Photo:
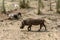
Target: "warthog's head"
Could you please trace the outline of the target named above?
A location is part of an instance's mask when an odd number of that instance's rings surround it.
[[[22,22],[22,24],[20,28],[21,29],[23,29],[25,25],[24,26],[24,22]]]
[[[20,28],[21,29],[25,28],[24,27],[23,24]]]

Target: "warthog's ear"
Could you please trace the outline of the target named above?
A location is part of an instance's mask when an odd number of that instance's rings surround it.
[[[20,11],[18,14],[19,15],[21,15]]]

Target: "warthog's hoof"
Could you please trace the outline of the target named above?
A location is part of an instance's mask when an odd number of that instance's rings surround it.
[[[32,30],[27,30],[30,31]]]

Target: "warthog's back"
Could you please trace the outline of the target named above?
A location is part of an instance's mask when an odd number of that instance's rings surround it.
[[[38,25],[44,23],[44,20],[42,19],[33,19],[32,18],[24,20],[24,23],[27,25]]]

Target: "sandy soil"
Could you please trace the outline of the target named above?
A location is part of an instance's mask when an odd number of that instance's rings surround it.
[[[17,11],[20,11],[22,13],[22,17],[23,19],[30,18],[45,18],[47,22],[45,23],[47,27],[47,31],[44,31],[44,26],[41,31],[41,32],[36,31],[39,29],[39,25],[37,26],[33,25],[32,27],[32,31],[28,32],[27,29],[27,25],[24,29],[20,29],[21,24],[22,20],[21,21],[19,20],[5,20],[2,22],[0,22],[0,40],[60,40],[60,14],[58,14],[55,12],[56,10],[55,11],[55,5],[56,7],[55,3],[51,4],[54,5],[53,7],[52,5],[52,8],[54,11],[48,11],[49,9],[49,7],[46,1],[43,1],[45,6],[45,7],[46,8],[42,9],[41,10],[43,14],[41,15],[36,15],[37,13],[37,2],[36,1],[32,1],[30,4],[31,7],[35,7],[32,9],[33,8],[27,9],[21,9]],[[8,17],[7,16],[3,14],[0,14],[0,19],[4,19]],[[54,1],[53,0],[53,2],[54,2]],[[14,13],[15,13],[15,12],[14,11]]]

